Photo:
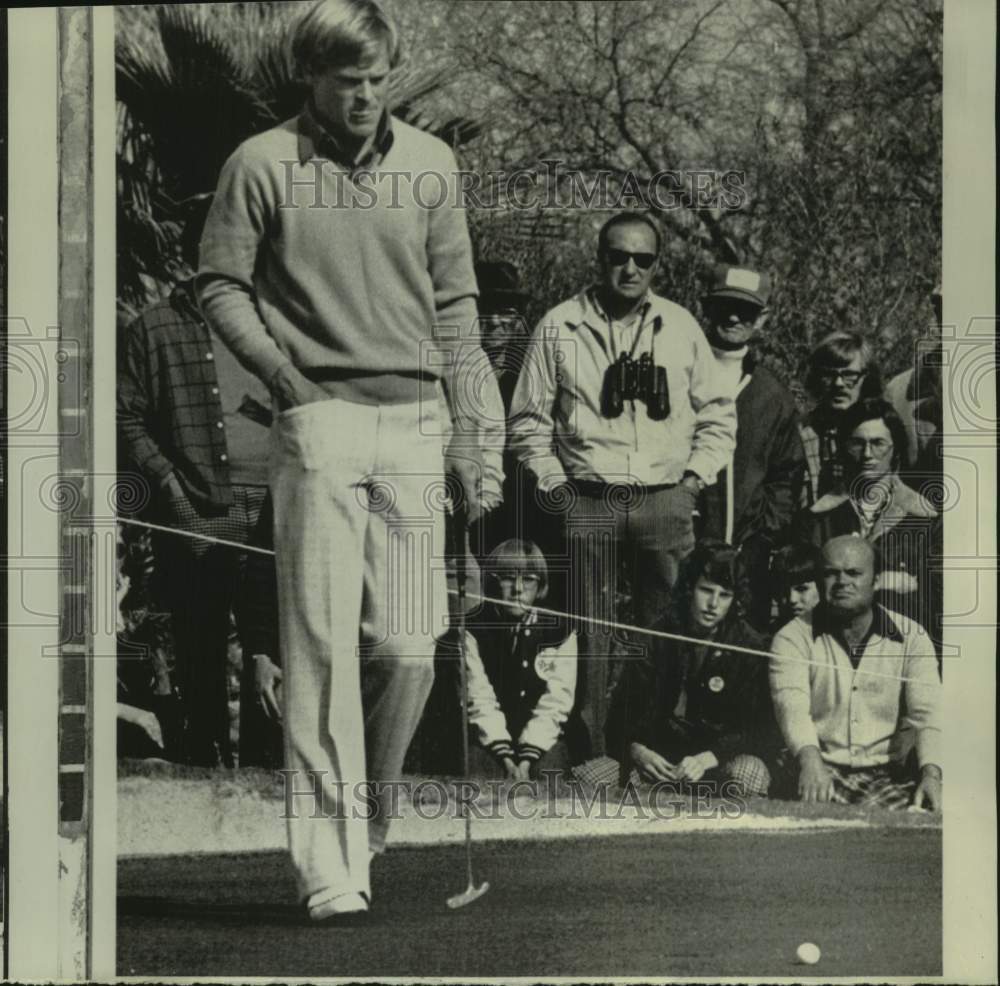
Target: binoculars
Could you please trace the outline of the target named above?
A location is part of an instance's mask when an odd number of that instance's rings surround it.
[[[602,391],[602,412],[606,418],[616,418],[622,413],[625,400],[641,400],[646,404],[648,417],[653,420],[664,420],[670,413],[668,386],[665,368],[654,363],[650,353],[643,353],[637,362],[627,353],[623,351],[615,362],[609,366],[605,374]]]

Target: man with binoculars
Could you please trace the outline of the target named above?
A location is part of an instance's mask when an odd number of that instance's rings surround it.
[[[620,564],[626,563],[636,624],[646,627],[663,614],[681,559],[695,546],[692,516],[700,492],[727,462],[735,446],[736,424],[734,403],[720,379],[714,354],[698,324],[687,310],[653,293],[649,287],[658,267],[661,239],[658,223],[648,214],[623,212],[610,218],[598,236],[599,281],[548,312],[533,333],[512,403],[508,437],[513,454],[534,476],[543,506],[564,518],[566,555],[549,566],[568,573],[567,604],[580,619],[580,663],[575,710],[565,734],[574,764],[605,754],[604,729],[612,680],[612,657],[630,645],[608,625],[616,619],[616,581]]]

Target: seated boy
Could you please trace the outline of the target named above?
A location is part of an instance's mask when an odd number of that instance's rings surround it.
[[[547,564],[540,550],[532,542],[513,539],[502,542],[489,554],[484,566],[484,594],[503,602],[487,602],[467,627],[466,651],[473,772],[512,779],[536,778],[540,770],[566,766],[565,746],[560,739],[563,725],[573,705],[577,671],[577,636],[559,619],[539,615],[533,606],[545,598],[548,586]]]
[[[673,590],[671,609],[652,628],[667,635],[651,637],[645,659],[629,660],[616,692],[609,724],[609,747],[622,750],[622,761],[633,780],[678,784],[728,784],[728,790],[748,795],[767,795],[771,777],[768,764],[777,748],[777,735],[768,689],[766,658],[729,649],[729,645],[763,652],[769,642],[744,619],[743,608],[748,597],[746,577],[738,550],[720,541],[705,538],[684,562]]]
[[[820,564],[820,551],[813,544],[796,542],[785,546],[776,553],[771,563],[771,576],[772,592],[778,607],[778,618],[773,629],[775,632],[796,617],[810,623],[812,612],[820,600],[816,579],[816,573]]]

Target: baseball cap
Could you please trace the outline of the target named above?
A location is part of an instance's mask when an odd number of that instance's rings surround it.
[[[505,307],[512,307],[520,311],[531,301],[530,297],[521,288],[520,275],[516,266],[506,261],[481,261],[475,265],[475,274],[480,295],[479,309],[484,313],[498,310]]]
[[[747,268],[722,264],[718,264],[714,271],[712,284],[705,298],[723,298],[728,297],[752,302],[765,308],[771,291],[771,282],[768,275]]]

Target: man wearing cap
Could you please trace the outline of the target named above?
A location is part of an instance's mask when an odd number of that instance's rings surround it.
[[[521,290],[519,272],[516,266],[506,261],[481,261],[474,266],[479,292],[478,308],[481,342],[495,370],[505,410],[509,412],[511,401],[523,359],[529,333],[525,319],[529,296]]]
[[[661,230],[651,215],[625,212],[611,217],[598,235],[599,281],[546,313],[534,332],[514,395],[509,430],[511,448],[519,463],[532,474],[554,520],[565,519],[565,563],[569,570],[569,606],[582,620],[576,707],[567,728],[567,743],[575,765],[605,756],[605,728],[613,679],[612,657],[634,645],[612,623],[616,621],[617,572],[625,561],[632,593],[634,622],[647,628],[664,614],[681,560],[694,548],[693,512],[699,495],[727,462],[735,445],[736,421],[732,396],[725,392],[712,351],[692,314],[650,290],[661,250]]]
[[[714,486],[705,491],[705,533],[740,547],[751,587],[749,620],[759,631],[766,631],[770,621],[770,598],[768,575],[771,550],[785,538],[798,502],[806,459],[798,426],[798,412],[792,395],[768,368],[757,363],[751,344],[768,323],[771,285],[768,275],[748,268],[721,264],[714,270],[712,286],[702,303],[706,331],[726,393],[736,399],[737,435],[735,452]]]
[[[521,288],[519,271],[515,265],[506,261],[479,261],[474,267],[479,293],[478,305],[480,340],[494,370],[504,409],[504,420],[485,423],[483,443],[503,453],[503,496],[499,503],[490,502],[480,521],[470,528],[470,545],[475,556],[481,563],[494,547],[519,533],[524,524],[523,512],[526,498],[518,492],[525,486],[517,480],[516,465],[510,452],[505,450],[506,436],[506,421],[530,334],[524,316],[530,298]]]

